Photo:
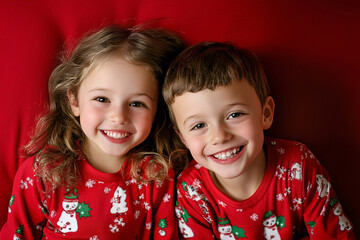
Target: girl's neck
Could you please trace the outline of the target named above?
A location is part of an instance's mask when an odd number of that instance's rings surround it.
[[[89,144],[83,143],[82,145],[81,143],[81,148],[87,160],[91,166],[100,171],[106,173],[115,173],[119,171],[122,167],[125,161],[126,157],[127,156],[116,156],[105,154],[100,149],[95,146],[90,146]]]
[[[264,150],[262,150],[256,159],[251,166],[248,166],[248,169],[244,173],[237,177],[232,179],[225,179],[217,176],[214,172],[210,171],[209,172],[212,179],[217,188],[221,191],[226,195],[234,200],[241,201],[245,200],[251,197],[256,191],[260,185],[264,176],[266,167],[266,159]]]

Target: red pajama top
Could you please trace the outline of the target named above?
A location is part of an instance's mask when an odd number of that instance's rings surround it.
[[[14,181],[12,194],[8,210],[8,218],[0,234],[0,239],[22,239],[26,240],[37,239],[86,239],[90,240],[121,239],[178,239],[177,223],[174,211],[174,174],[171,170],[169,174],[170,179],[162,182],[142,183],[130,177],[129,172],[131,163],[127,159],[124,164],[126,174],[117,173],[111,174],[101,172],[95,169],[84,159],[79,160],[82,181],[72,190],[58,189],[48,195],[44,194],[43,184],[35,174],[33,168],[34,159],[30,158],[25,161],[18,171]]]
[[[250,198],[243,201],[234,201],[217,189],[210,176],[208,170],[193,161],[187,169],[179,176],[177,186],[177,194],[176,213],[179,219],[179,227],[183,238],[196,239],[271,239],[275,240],[284,239],[299,239],[306,231],[311,239],[356,239],[352,228],[352,224],[344,213],[332,186],[327,172],[320,164],[312,153],[301,143],[277,139],[265,138],[265,150],[267,158],[266,172],[258,189]]]

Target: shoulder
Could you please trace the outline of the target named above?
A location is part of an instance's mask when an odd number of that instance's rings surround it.
[[[302,143],[297,141],[282,139],[278,138],[274,138],[266,136],[265,139],[265,146],[269,149],[275,149],[278,153],[282,154],[286,153],[284,152],[285,150],[288,152],[301,152],[308,151],[308,149],[305,144]]]
[[[308,147],[304,144],[300,142],[288,140],[266,137],[265,144],[269,161],[273,162],[276,167],[276,175],[284,175],[284,173],[288,172],[289,178],[291,180],[296,177],[305,181],[315,177],[318,173],[322,174],[327,175],[326,171]]]
[[[204,198],[201,196],[211,195],[214,189],[212,186],[210,176],[207,169],[198,164],[194,159],[185,170],[178,176],[177,181],[177,192],[179,196],[184,195],[194,200],[198,200]]]
[[[20,165],[18,170],[17,171],[16,175],[19,176],[29,175],[33,176],[35,174],[34,167],[34,162],[36,161],[35,157],[32,157],[28,158]]]
[[[206,169],[199,164],[194,160],[192,160],[186,169],[185,169],[180,173],[178,177],[178,181],[184,180],[197,179],[202,179],[204,176]]]
[[[265,139],[265,145],[268,157],[276,159],[277,162],[281,161],[282,163],[289,162],[302,162],[308,160],[313,161],[317,161],[313,153],[309,149],[306,145],[300,142],[296,141],[282,139],[267,137]]]

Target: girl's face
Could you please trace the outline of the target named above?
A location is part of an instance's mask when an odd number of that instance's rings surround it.
[[[72,110],[75,116],[80,117],[80,122],[82,129],[86,136],[82,146],[87,155],[89,162],[96,166],[100,171],[104,164],[104,160],[112,158],[117,162],[123,162],[127,153],[146,139],[150,132],[156,112],[159,92],[158,83],[151,71],[147,69],[145,65],[137,65],[131,64],[126,61],[120,56],[114,55],[100,63],[94,70],[82,83],[78,92],[77,98],[68,92],[68,95]],[[116,171],[120,169],[113,169],[112,171]]]

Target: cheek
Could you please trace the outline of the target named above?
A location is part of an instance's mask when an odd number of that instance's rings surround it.
[[[98,109],[89,107],[85,108],[82,108],[80,112],[80,123],[82,128],[86,128],[89,126],[95,125],[99,123],[104,115],[104,113]]]
[[[199,156],[203,154],[203,150],[205,146],[205,145],[204,141],[200,138],[199,137],[195,137],[191,136],[193,137],[185,137],[185,139],[184,139],[186,142],[189,150],[195,159],[198,155]]]
[[[153,125],[154,118],[152,114],[141,114],[143,115],[139,115],[135,116],[136,122],[136,124],[134,121],[134,123],[138,129],[139,130],[143,132],[145,134],[149,134]]]

